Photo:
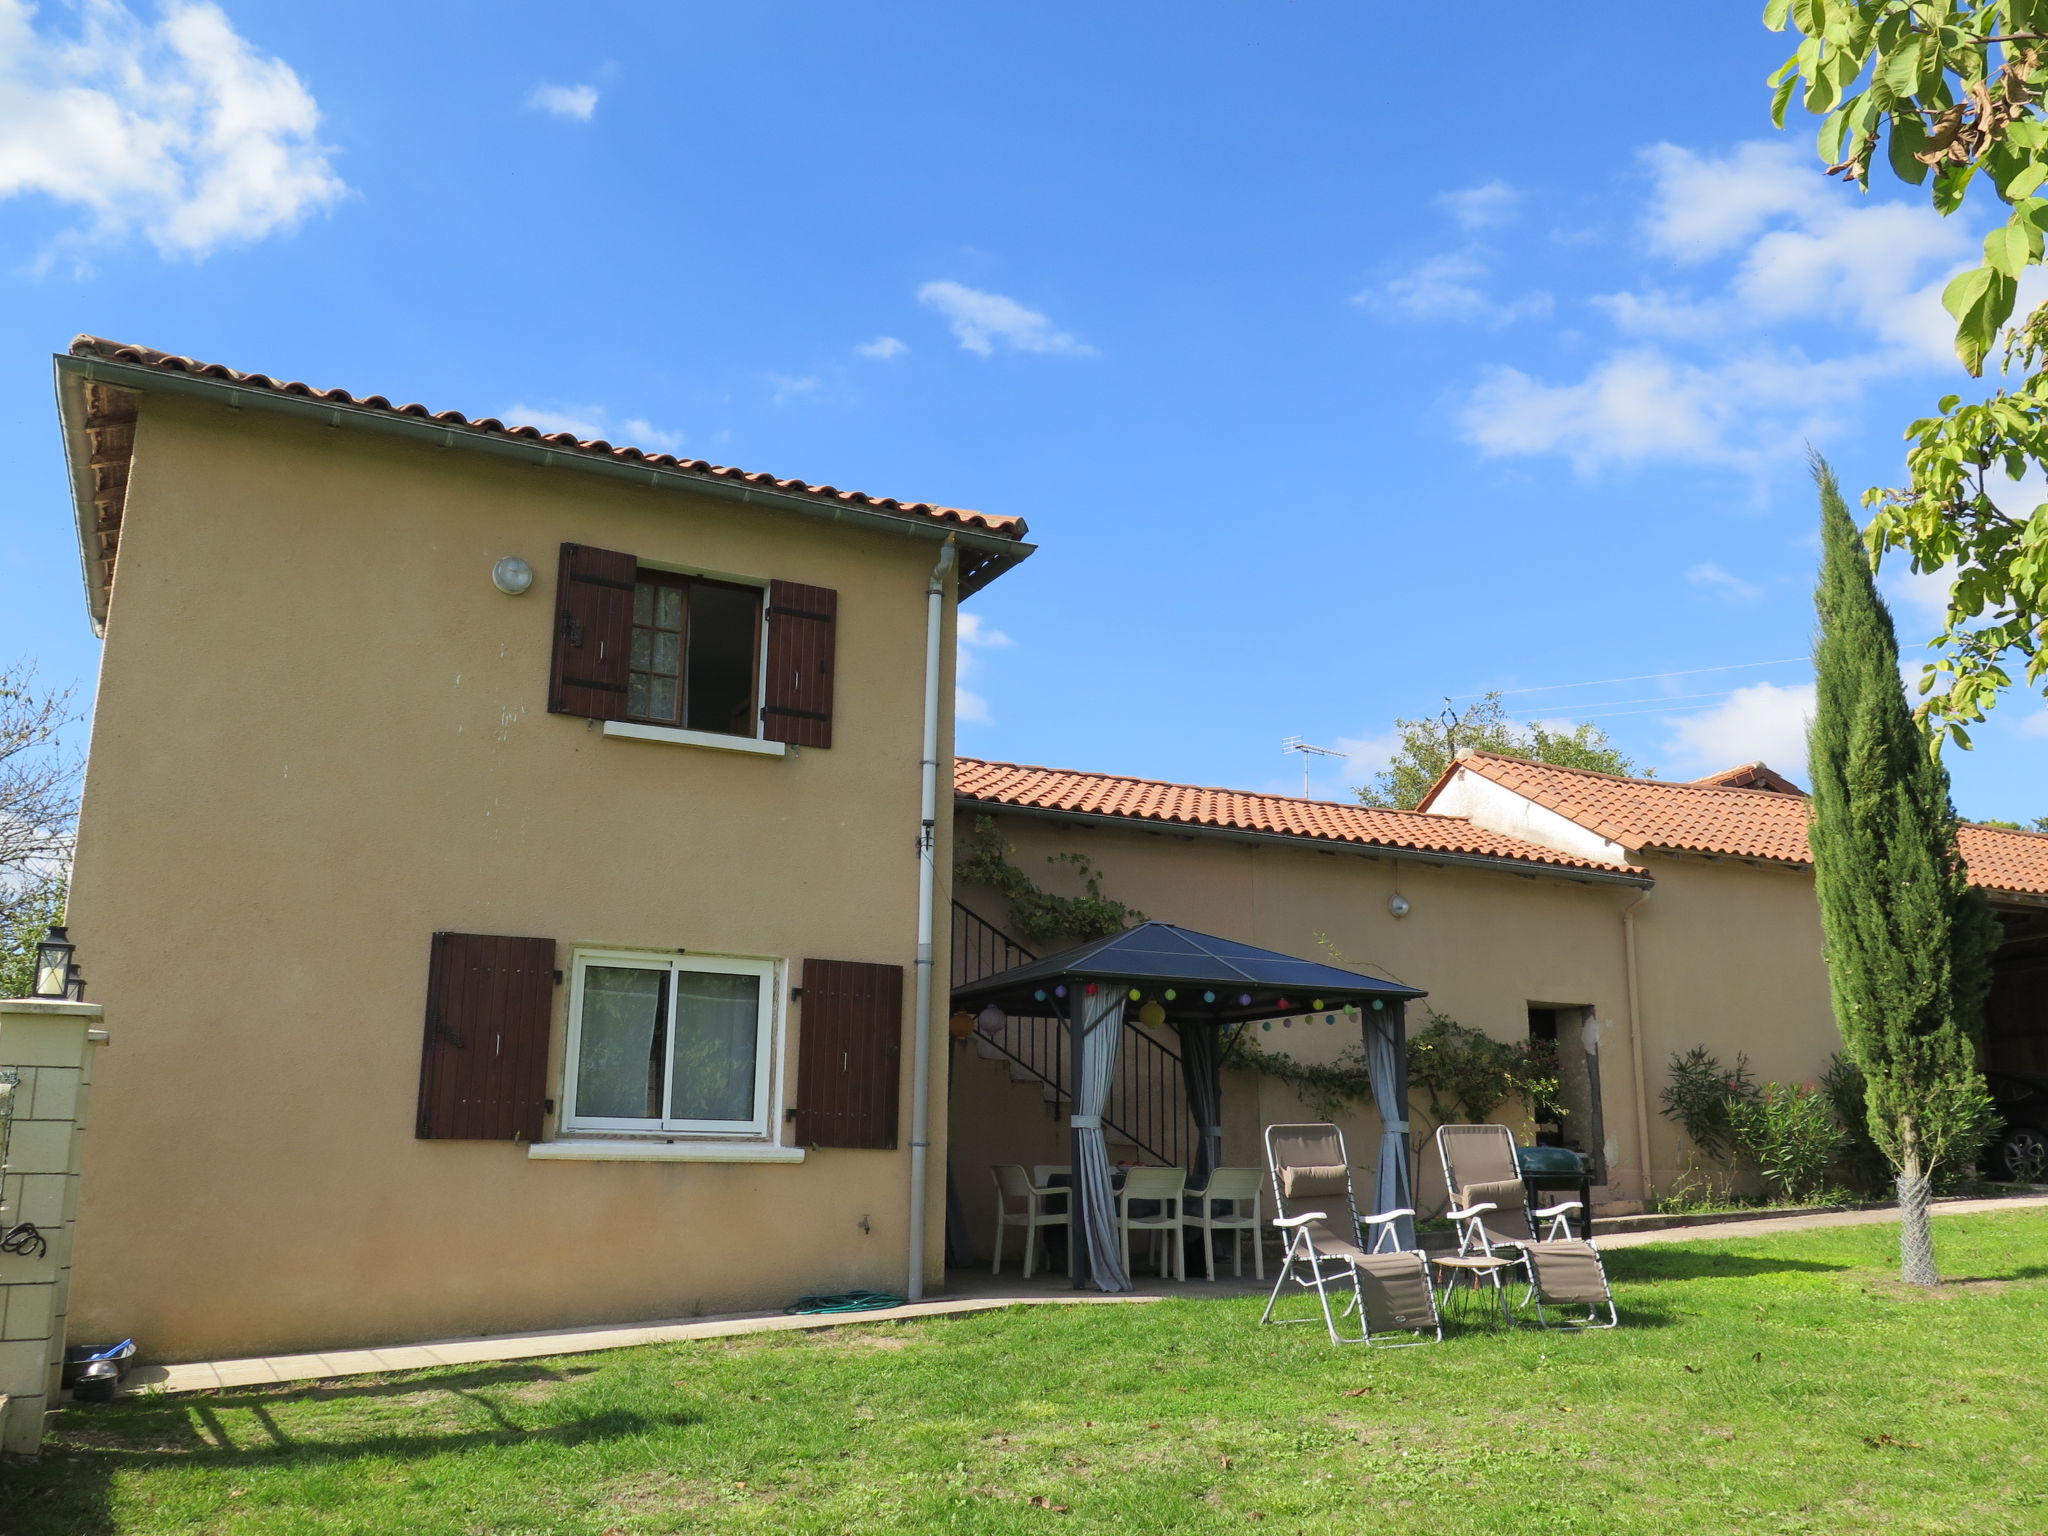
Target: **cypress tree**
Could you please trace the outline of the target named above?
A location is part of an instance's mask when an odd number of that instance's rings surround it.
[[[1933,743],[1906,705],[1892,618],[1877,589],[1869,556],[1827,464],[1815,458],[1823,530],[1816,647],[1817,707],[1809,745],[1813,808],[1810,835],[1834,1011],[1847,1054],[1865,1074],[1869,1131],[1896,1171],[1901,1213],[1902,1274],[1911,1284],[1938,1285],[1928,1205],[1934,1171],[1975,1157],[1992,1122],[1976,1048],[1998,925],[1981,893],[1971,887],[1958,852],[1948,778]]]

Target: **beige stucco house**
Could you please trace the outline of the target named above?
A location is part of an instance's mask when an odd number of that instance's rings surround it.
[[[921,1139],[941,1167],[944,1113],[919,1114],[916,1074],[944,1020],[945,921],[920,957],[920,893],[946,865],[950,822],[920,804],[949,790],[953,605],[1030,553],[1021,520],[852,493],[306,386],[82,337],[56,364],[92,616],[105,644],[68,925],[92,996],[124,1027],[102,1064],[75,1261],[74,1333],[138,1338],[170,1360],[734,1309],[809,1292],[914,1285],[939,1271],[943,1180],[914,1187]],[[937,966],[941,1005],[918,1046],[919,958]]]
[[[988,818],[1021,866],[1055,884],[1085,854],[1108,894],[1157,919],[1382,975],[1428,992],[1427,1007],[1500,1038],[1557,1042],[1565,1138],[1594,1158],[1597,1202],[1623,1209],[1676,1177],[1688,1154],[1655,1106],[1669,1056],[1701,1042],[1771,1078],[1811,1079],[1834,1047],[1799,792],[1760,765],[1690,784],[1612,778],[1469,753],[1411,813],[952,757],[954,605],[1031,553],[1021,520],[882,498],[306,386],[83,337],[56,364],[91,616],[106,638],[68,927],[118,1044],[100,1059],[74,1261],[74,1332],[139,1339],[157,1359],[227,1356],[777,1305],[804,1291],[917,1288],[940,1279],[949,1187],[956,1248],[987,1255],[990,1164],[1067,1161],[1057,1036],[948,1027],[947,989],[1022,958],[997,895],[950,878],[953,838]],[[2048,933],[2048,838],[1968,827],[1964,853],[2009,923],[1991,1042],[1996,1065],[2048,1071],[2041,979]],[[1178,1162],[1189,1145],[1170,1029],[1131,1023],[1108,1116],[1113,1157]],[[1256,1165],[1262,1125],[1305,1115],[1297,1090],[1272,1075],[1235,1071],[1222,1094],[1224,1161]],[[1330,1063],[1358,1041],[1357,1021],[1333,1012],[1275,1021],[1255,1041],[1300,1063]],[[1438,1198],[1422,1095],[1410,1109],[1423,1200]],[[1369,1107],[1344,1113],[1355,1160],[1370,1161],[1382,1128]]]

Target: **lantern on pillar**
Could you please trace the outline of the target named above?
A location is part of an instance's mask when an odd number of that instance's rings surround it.
[[[49,927],[45,937],[37,944],[36,978],[32,995],[39,999],[64,999],[67,995],[69,978],[72,972],[71,960],[75,947],[68,939],[65,928],[61,925]]]

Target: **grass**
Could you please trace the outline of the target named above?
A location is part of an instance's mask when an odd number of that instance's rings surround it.
[[[2048,1333],[2048,1219],[2025,1212],[1939,1219],[1940,1260],[1957,1282],[1930,1295],[1894,1283],[1895,1226],[1622,1249],[1609,1255],[1625,1326],[1587,1336],[1467,1327],[1440,1346],[1380,1353],[1330,1347],[1319,1328],[1255,1328],[1260,1302],[1241,1298],[1007,1312],[647,1348],[538,1362],[143,1400],[60,1413],[43,1461],[0,1472],[0,1528],[13,1536],[183,1533],[642,1536],[668,1531],[854,1533],[1156,1532],[1427,1533],[2048,1532],[2048,1449],[2042,1448],[2040,1342]]]

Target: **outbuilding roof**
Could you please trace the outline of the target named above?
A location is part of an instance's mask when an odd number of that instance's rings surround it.
[[[1631,866],[1597,861],[1478,827],[1461,817],[1383,810],[1361,805],[960,757],[955,764],[955,792],[962,805],[1056,813],[1414,853],[1443,856],[1448,860],[1493,862],[1647,883],[1642,871]]]
[[[1460,769],[1478,774],[1629,850],[1675,850],[1807,865],[1812,861],[1806,833],[1812,802],[1796,789],[1745,787],[1729,780],[1746,777],[1753,783],[1791,784],[1758,763],[1692,783],[1618,776],[1474,751],[1463,752],[1422,803],[1425,810]],[[2048,835],[1963,823],[1958,844],[1975,882],[1989,891],[2048,896]]]

